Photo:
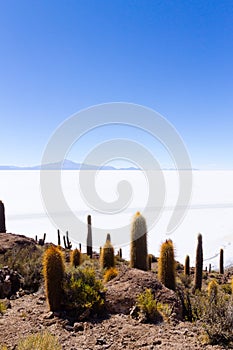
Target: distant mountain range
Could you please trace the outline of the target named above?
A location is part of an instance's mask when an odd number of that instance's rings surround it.
[[[65,170],[81,170],[79,169],[86,170],[141,170],[138,168],[133,167],[123,168],[116,168],[112,166],[104,166],[100,167],[96,165],[92,165],[81,163],[77,163],[69,160],[65,160],[62,162],[57,162],[43,165],[29,166],[22,167],[16,166],[1,166],[0,164],[0,170],[52,170],[56,170],[60,169]]]

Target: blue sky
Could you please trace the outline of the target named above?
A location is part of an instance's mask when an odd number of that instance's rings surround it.
[[[1,132],[0,145],[0,164],[31,165],[39,163],[44,149],[51,135],[60,123],[81,109],[104,102],[122,101],[140,104],[153,108],[169,120],[182,136],[190,155],[193,167],[204,169],[233,169],[233,136],[233,10],[232,1],[206,0],[199,1],[137,0],[67,0],[60,1],[0,0],[0,127]],[[69,156],[75,161],[79,161],[97,139],[101,141],[100,136],[96,134],[77,144]],[[107,128],[101,137],[122,135],[122,129],[113,130]],[[150,139],[144,135],[146,144],[150,147]],[[166,165],[166,157],[160,161]],[[156,150],[157,145],[152,145],[151,149]],[[127,137],[127,128],[123,131]]]

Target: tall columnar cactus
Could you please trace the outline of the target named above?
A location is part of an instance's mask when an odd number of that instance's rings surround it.
[[[184,274],[188,276],[190,275],[190,259],[188,254],[185,259]]]
[[[169,239],[164,242],[161,246],[160,251],[160,255],[158,263],[158,277],[161,282],[168,288],[174,290],[176,289],[176,265],[174,255],[174,248],[172,240]]]
[[[209,266],[209,271],[208,269],[209,273],[211,273],[211,272],[212,267],[210,263]]]
[[[80,250],[78,250],[77,248],[72,251],[71,252],[71,258],[70,256],[71,265],[75,267],[75,268],[81,264],[81,254]]]
[[[146,270],[148,269],[147,263],[148,265],[147,239],[147,227],[145,218],[139,213],[141,212],[137,212],[133,218],[132,224],[131,227],[131,233],[130,254],[130,265],[132,268],[136,268],[147,271]]]
[[[111,242],[111,237],[110,233],[108,233],[106,238],[106,242],[109,241]]]
[[[198,236],[198,242],[196,252],[196,261],[195,272],[194,287],[194,291],[199,290],[201,290],[202,286],[202,281],[203,263],[203,255],[202,240],[202,236],[200,233]]]
[[[0,199],[0,233],[4,233],[6,232],[5,217],[5,208],[3,203]]]
[[[102,246],[100,257],[100,264],[101,268],[106,269],[108,269],[115,266],[114,248],[109,240],[108,239],[103,247]]]
[[[208,287],[208,294],[209,300],[212,304],[213,301],[216,305],[217,302],[218,290],[218,284],[216,280],[213,280],[209,282]]]
[[[61,240],[60,235],[60,231],[58,228],[57,232],[58,238],[58,246],[61,246]]]
[[[224,253],[223,249],[220,249],[220,260],[219,264],[220,262],[219,268],[219,272],[220,274],[224,274]]]
[[[87,224],[88,228],[87,237],[87,254],[91,259],[92,257],[92,230],[91,215],[88,215],[87,218]]]
[[[48,301],[49,306],[51,311],[57,311],[61,309],[61,304],[63,296],[63,281],[65,268],[64,265],[64,260],[63,255],[59,247],[51,246],[45,251],[43,258],[43,271],[45,283],[46,296]]]

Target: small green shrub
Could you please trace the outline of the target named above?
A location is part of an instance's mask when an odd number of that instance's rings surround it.
[[[118,274],[118,270],[115,268],[111,268],[107,270],[106,271],[104,275],[104,282],[107,282],[111,280],[117,276]]]
[[[42,283],[42,254],[45,248],[37,246],[30,245],[28,246],[19,246],[8,250],[4,255],[0,253],[0,267],[7,265],[12,269],[17,271],[23,278],[23,288],[28,290],[31,292],[36,292],[39,288]]]
[[[38,333],[33,335],[31,335],[20,341],[17,347],[17,350],[33,350],[31,349],[38,350],[61,350],[62,348],[57,339],[57,338],[46,331],[47,332],[42,333]]]
[[[232,289],[230,284],[228,283],[220,285],[220,287],[224,293],[229,294],[229,295],[232,294]]]
[[[201,292],[197,293],[192,299],[192,304],[193,312],[197,319],[201,322],[202,326],[206,333],[208,337],[208,342],[213,345],[233,345],[233,302],[232,298],[221,291],[219,291],[216,303],[211,302],[205,292]]]
[[[159,316],[161,317],[157,307],[157,302],[151,290],[152,289],[146,289],[145,291],[137,296],[136,305],[139,309],[140,310],[139,312],[144,315],[146,320],[149,321],[153,321],[153,322],[158,320]]]
[[[101,281],[96,278],[95,270],[91,267],[85,267],[81,266],[66,273],[64,285],[65,297],[65,308],[76,310],[77,315],[82,314],[85,310],[89,309],[91,311],[96,312],[100,311],[103,305],[104,305],[103,288]]]

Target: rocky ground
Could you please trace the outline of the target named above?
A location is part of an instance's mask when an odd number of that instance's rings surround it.
[[[6,344],[9,349],[14,349],[19,340],[27,335],[38,332],[43,330],[47,330],[58,337],[63,349],[70,350],[93,350],[110,349],[114,350],[125,349],[178,349],[222,349],[222,347],[216,346],[206,346],[202,345],[201,340],[202,330],[197,326],[187,322],[173,322],[169,323],[165,322],[157,325],[140,323],[129,316],[124,314],[107,315],[102,319],[92,319],[87,322],[80,322],[76,323],[71,327],[66,320],[55,316],[48,312],[48,307],[43,292],[39,292],[35,294],[22,296],[18,299],[10,301],[11,306],[3,316],[0,316],[0,345]]]

